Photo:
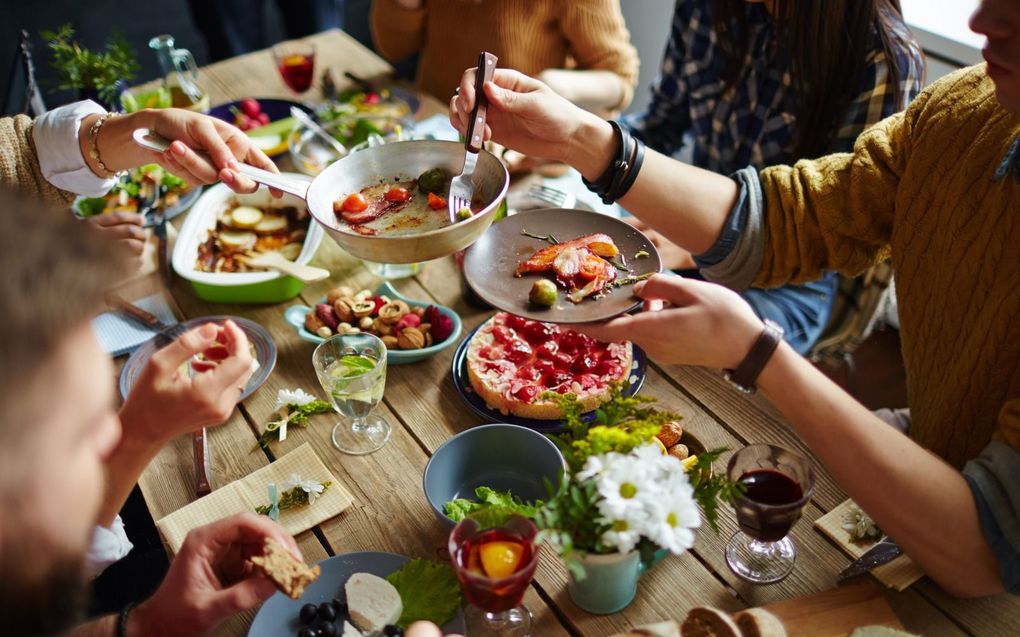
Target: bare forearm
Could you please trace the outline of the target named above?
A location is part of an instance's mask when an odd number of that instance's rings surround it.
[[[694,254],[705,252],[715,243],[737,199],[738,189],[736,182],[727,177],[679,162],[648,149],[640,173],[630,190],[619,202],[623,207],[674,242]],[[589,180],[596,180],[607,167],[618,147],[610,124],[590,114],[579,128],[564,160],[576,168]]]
[[[68,637],[110,637],[116,634],[116,615],[109,615],[98,618],[76,627],[67,633]]]
[[[873,415],[786,345],[780,346],[758,381],[764,394],[775,404],[844,490],[881,526],[928,575],[951,593],[962,596],[990,595],[1003,590],[994,558],[982,534],[972,494],[962,474]]]
[[[146,467],[159,451],[165,441],[145,440],[132,434],[132,429],[137,429],[131,421],[131,417],[122,411],[121,418],[124,425],[124,435],[106,464],[107,474],[106,490],[98,518],[98,525],[109,527],[127,499]]]
[[[546,69],[538,77],[561,95],[583,109],[600,114],[606,114],[619,108],[625,94],[624,79],[612,71],[597,69],[580,70],[566,69]]]
[[[116,172],[143,165],[152,162],[152,153],[135,144],[132,138],[133,131],[137,128],[150,127],[152,120],[152,111],[144,110],[129,114],[111,117],[101,127],[97,137],[97,146],[100,158],[109,172]],[[107,177],[91,154],[91,143],[89,132],[93,124],[99,119],[100,115],[91,115],[82,120],[79,137],[79,146],[83,157],[92,171],[102,177]]]

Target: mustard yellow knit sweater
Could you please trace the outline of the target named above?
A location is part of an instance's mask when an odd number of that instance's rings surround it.
[[[30,196],[54,206],[64,206],[74,199],[74,194],[58,189],[48,182],[41,173],[31,132],[32,119],[24,115],[12,117],[0,118],[0,187],[21,191]]]
[[[412,11],[403,8],[393,0],[373,0],[371,21],[374,43],[378,51],[392,62],[420,53],[416,86],[446,103],[459,83],[464,70],[476,65],[480,51],[489,51],[497,55],[501,68],[512,68],[532,76],[551,68],[565,68],[569,56],[579,69],[612,71],[625,80],[626,89],[620,104],[621,109],[630,103],[638,72],[638,56],[630,41],[618,0],[424,0],[423,8]]]
[[[1020,182],[1012,170],[995,182],[992,176],[1020,131],[1020,117],[1008,112],[995,100],[994,87],[982,65],[957,72],[928,87],[905,112],[884,120],[858,137],[853,154],[841,154],[762,171],[761,182],[767,208],[764,261],[756,285],[776,285],[789,279],[804,281],[817,279],[824,268],[854,274],[891,255],[894,267],[912,422],[910,436],[957,467],[978,454],[993,436],[1020,450]]]

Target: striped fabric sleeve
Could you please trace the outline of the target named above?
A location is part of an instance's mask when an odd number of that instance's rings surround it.
[[[630,115],[621,121],[632,133],[650,147],[666,155],[672,155],[682,147],[684,134],[691,128],[688,89],[682,70],[687,54],[683,38],[688,25],[683,8],[684,3],[679,3],[671,27],[670,36],[659,75],[652,87],[649,106],[643,113]]]

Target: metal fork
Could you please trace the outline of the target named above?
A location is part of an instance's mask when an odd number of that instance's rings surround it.
[[[528,196],[539,201],[546,203],[555,208],[572,209],[576,204],[576,196],[571,193],[549,186],[537,182],[528,189]]]
[[[482,52],[479,57],[475,85],[475,103],[466,132],[464,165],[461,173],[452,179],[448,201],[448,213],[450,222],[455,224],[460,210],[466,208],[470,210],[474,191],[473,176],[479,153],[482,148],[487,108],[488,104],[483,89],[485,83],[492,80],[498,58],[489,52]]]

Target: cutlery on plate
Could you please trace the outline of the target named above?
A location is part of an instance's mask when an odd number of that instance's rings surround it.
[[[841,582],[845,580],[865,573],[876,567],[887,563],[902,554],[902,549],[891,539],[885,536],[842,571],[838,575],[837,580]]]
[[[341,156],[347,155],[349,151],[342,143],[337,140],[324,129],[311,117],[299,108],[292,106],[289,113],[301,124],[309,129],[318,137],[328,144]]]
[[[271,269],[293,277],[305,283],[312,283],[329,278],[330,272],[326,269],[295,263],[287,259],[279,251],[267,251],[269,252],[251,253],[236,256],[238,260],[250,266]]]
[[[527,192],[528,196],[541,202],[547,203],[554,207],[568,209],[573,208],[576,204],[576,196],[571,193],[549,186],[540,183],[536,183]]]
[[[465,160],[461,173],[452,179],[448,201],[448,215],[451,223],[456,223],[458,212],[466,207],[470,210],[474,192],[473,175],[479,154],[482,149],[487,108],[488,104],[483,89],[485,83],[492,80],[498,59],[494,54],[483,52],[479,55],[475,86],[475,104],[466,130],[465,151]]]

